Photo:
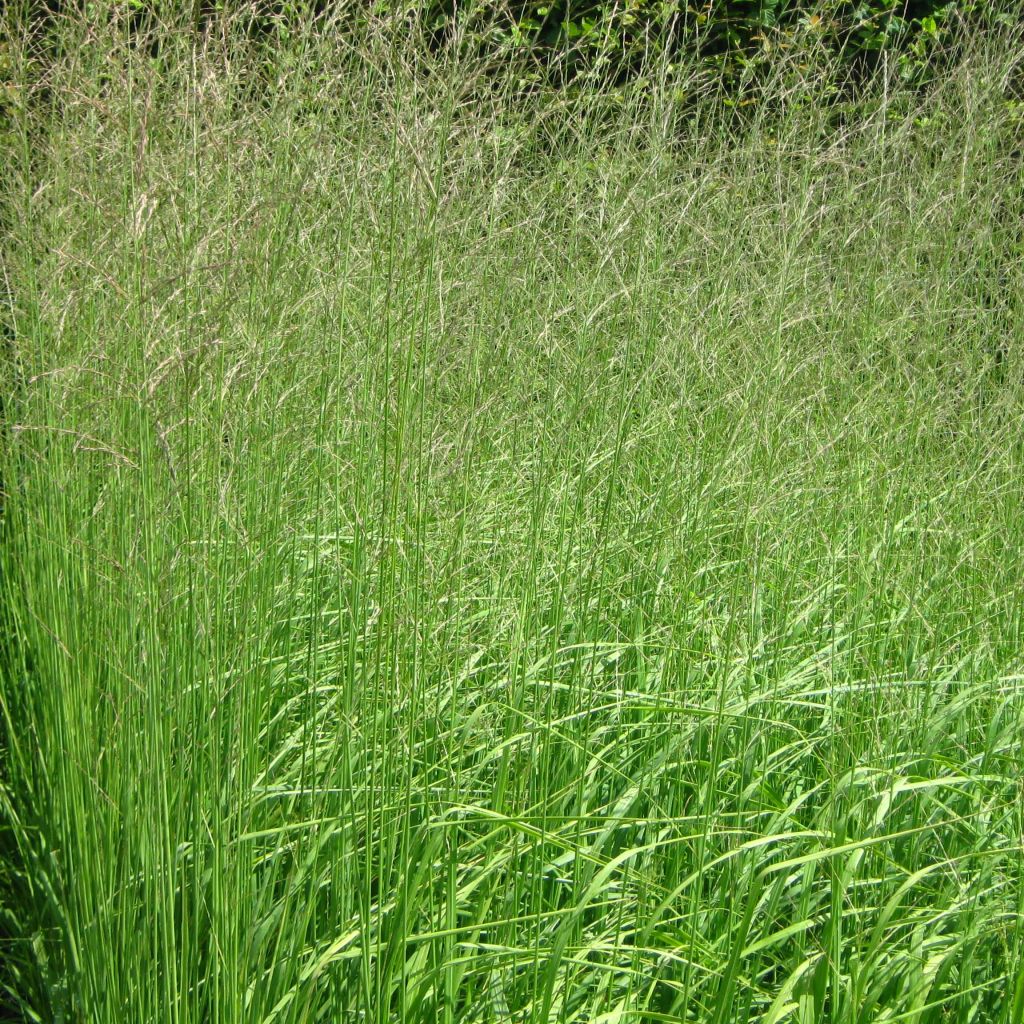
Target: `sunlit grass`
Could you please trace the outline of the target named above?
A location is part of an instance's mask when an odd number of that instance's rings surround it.
[[[781,72],[774,104],[740,128],[714,98],[683,110],[657,88],[615,104],[516,98],[514,75],[442,57],[431,67],[371,33],[351,52],[333,35],[282,42],[265,91],[232,24],[195,45],[179,30],[152,60],[108,25],[67,22],[65,52],[24,131],[5,199],[12,227],[4,257],[13,332],[4,456],[3,903],[7,998],[25,1020],[109,1022],[516,1021],[1019,1022],[1024,1014],[1022,873],[1024,698],[1021,615],[1021,169],[1012,149],[1021,125],[1002,93],[1019,40],[969,55],[930,95],[908,101],[890,81],[846,128]]]

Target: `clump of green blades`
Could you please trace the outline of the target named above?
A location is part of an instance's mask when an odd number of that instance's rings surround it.
[[[88,13],[57,20],[62,42],[43,81],[28,37],[12,36],[8,56],[22,84],[4,190],[7,341],[4,371],[0,828],[4,999],[27,1021],[289,1024],[344,1021],[550,1024],[1020,1021],[1024,1012],[1022,870],[1022,414],[1019,114],[1003,91],[1022,41],[1008,29],[978,38],[927,91],[906,92],[882,67],[854,115],[831,116],[827,68],[779,66],[776,96],[740,126],[698,66],[684,108],[653,66],[642,91],[522,94],[520,69],[420,49],[371,23],[357,38],[305,28],[265,46],[230,16],[141,47],[119,19]]]

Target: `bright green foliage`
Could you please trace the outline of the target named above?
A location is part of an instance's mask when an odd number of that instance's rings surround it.
[[[62,21],[60,58],[16,118],[4,266],[14,324],[3,451],[2,920],[6,999],[26,1021],[293,1024],[300,1022],[597,1022],[1017,1024],[1024,1001],[1022,503],[1024,498],[1020,124],[1002,89],[1020,51],[1020,35],[978,37],[932,87],[909,93],[894,70],[869,84],[856,118],[832,106],[829,68],[778,67],[773,97],[740,127],[699,63],[610,102],[588,90],[522,102],[519,64],[500,72],[454,49],[431,56],[369,28],[353,48],[340,33],[296,29],[269,51],[228,18],[200,36],[169,30],[153,57],[114,20]]]

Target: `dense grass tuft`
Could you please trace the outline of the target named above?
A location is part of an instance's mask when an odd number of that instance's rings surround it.
[[[481,67],[454,48],[426,59],[369,25],[363,38],[305,31],[269,46],[230,20],[142,47],[117,22],[61,21],[60,58],[24,97],[4,200],[11,226],[3,258],[13,334],[4,372],[9,395],[2,461],[4,622],[2,825],[6,989],[26,1022],[601,1022],[1019,1022],[1024,1014],[1022,540],[1022,185],[1019,108],[1004,100],[1021,38],[983,39],[925,96],[879,76],[854,118],[829,106],[826,72],[781,67],[776,90],[742,123],[708,84],[660,86],[656,61],[644,92],[522,97],[514,68]],[[27,86],[32,71],[15,32],[10,53]]]

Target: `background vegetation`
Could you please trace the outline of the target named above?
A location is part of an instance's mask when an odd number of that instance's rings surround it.
[[[589,6],[596,27],[527,5],[444,22],[440,7],[175,9],[93,4],[79,11],[6,11],[5,310],[0,801],[2,988],[12,1020],[82,1022],[795,1022],[1018,1023],[1024,1016],[1024,678],[1022,660],[1022,300],[1021,30],[994,11],[946,7],[851,19],[885,28],[878,47],[813,21],[820,10],[721,5],[662,36],[655,4]]]

